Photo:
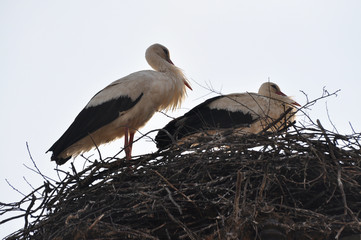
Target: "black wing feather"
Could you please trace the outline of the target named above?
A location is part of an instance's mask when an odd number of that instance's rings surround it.
[[[73,122],[61,137],[52,145],[48,151],[52,151],[54,156],[56,156],[69,147],[78,141],[104,126],[112,122],[118,117],[120,112],[128,110],[134,106],[140,100],[143,95],[143,92],[137,99],[133,101],[129,96],[123,96],[106,102],[97,106],[88,107],[83,109],[77,116]]]
[[[166,125],[163,129],[159,131],[155,139],[158,148],[163,149],[171,145],[172,144],[172,140],[167,133],[167,132],[172,136],[175,141],[182,138],[193,134],[199,132],[206,130],[210,130],[219,129],[247,126],[256,120],[252,116],[250,113],[245,113],[241,111],[236,111],[234,112],[223,109],[213,109],[209,108],[209,104],[223,97],[224,96],[219,96],[207,100],[199,105],[195,107],[188,112],[184,115],[173,120]]]

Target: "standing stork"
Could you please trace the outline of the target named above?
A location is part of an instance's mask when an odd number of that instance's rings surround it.
[[[193,134],[205,131],[210,132],[217,129],[232,128],[239,129],[242,134],[259,133],[268,125],[273,121],[279,118],[288,108],[292,108],[291,112],[287,114],[288,121],[294,121],[295,117],[295,106],[301,106],[282,92],[277,84],[270,82],[265,82],[260,87],[258,93],[238,93],[220,96],[209,99],[195,107],[182,116],[175,119],[168,123],[163,129],[159,131],[155,139],[157,143],[158,148],[163,149],[171,145],[173,140],[177,141]],[[278,125],[283,123],[279,122]]]
[[[118,80],[113,82],[95,95],[78,115],[70,126],[60,138],[47,150],[53,152],[51,159],[60,165],[65,163],[69,159],[89,150],[94,147],[114,140],[124,136],[124,147],[127,159],[131,160],[132,145],[135,132],[147,122],[153,115],[156,111],[172,109],[173,110],[180,105],[186,94],[186,87],[191,88],[181,69],[175,66],[170,59],[169,52],[167,48],[159,44],[154,44],[147,49],[145,55],[147,62],[155,71],[151,70],[145,70],[133,73]]]

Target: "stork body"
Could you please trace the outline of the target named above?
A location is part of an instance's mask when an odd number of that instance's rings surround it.
[[[180,105],[186,94],[186,86],[191,89],[187,80],[180,69],[174,66],[170,59],[168,49],[159,44],[154,44],[147,49],[146,54],[146,59],[155,71],[147,70],[136,72],[113,82],[95,95],[78,115],[70,126],[60,138],[52,146],[48,151],[53,151],[51,159],[57,162],[57,164],[63,164],[69,159],[89,150],[94,147],[114,140],[125,136],[124,145],[127,159],[131,159],[132,143],[135,132],[144,125],[153,115],[157,111],[177,108]]]
[[[172,140],[166,132],[166,131],[172,136],[173,140],[177,141],[188,136],[205,131],[209,133],[217,129],[234,128],[238,129],[241,134],[257,133],[263,130],[268,124],[277,119],[291,106],[292,110],[288,115],[288,121],[294,121],[295,106],[300,105],[285,95],[275,83],[267,82],[261,85],[258,93],[238,93],[215,97],[207,100],[192,109],[184,115],[169,122],[163,129],[159,131],[156,137],[157,147],[161,149],[171,146]]]

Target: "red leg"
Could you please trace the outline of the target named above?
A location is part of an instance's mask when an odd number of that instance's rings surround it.
[[[129,143],[128,141],[130,149],[130,155],[132,151],[132,149],[133,141],[135,133],[134,132],[130,132]]]
[[[131,160],[132,147],[134,136],[135,133],[133,132],[129,132],[129,136],[127,150],[127,160],[131,161],[129,160]]]
[[[124,147],[125,149],[128,144],[128,128],[124,128],[124,133],[125,131],[124,138]]]
[[[129,141],[131,139],[128,139],[128,136],[129,130],[126,126],[125,130],[124,141],[124,148],[126,155],[126,159],[129,160],[130,160],[131,156],[131,148],[129,144],[133,143]]]

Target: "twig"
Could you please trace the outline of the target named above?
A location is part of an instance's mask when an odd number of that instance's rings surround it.
[[[278,123],[284,118],[285,118],[288,113],[292,111],[292,108],[288,108],[284,113],[282,113],[280,117],[273,121],[264,128],[263,129],[259,134],[265,133],[267,130],[274,126]]]
[[[103,162],[103,159],[100,151],[98,147],[98,146],[93,138],[91,133],[88,134],[88,135],[90,138],[92,142],[98,153],[100,161]]]
[[[88,229],[89,230],[90,230],[103,218],[105,214],[104,213],[100,215],[91,225]]]
[[[193,201],[191,199],[178,189],[172,184],[163,176],[157,171],[155,170],[152,171],[157,174],[160,177],[172,188],[179,193],[188,201],[193,203]]]
[[[181,215],[183,214],[181,207],[180,208],[179,204],[177,204],[173,198],[170,190],[166,187],[165,188],[168,193],[168,196],[172,203],[176,206],[178,210]]]
[[[163,206],[164,211],[166,212],[172,221],[176,223],[180,226],[181,226],[183,230],[187,233],[188,237],[193,240],[197,240],[197,238],[192,232],[185,224],[178,220],[172,215],[168,209]]]
[[[35,195],[32,195],[31,203],[29,205],[26,211],[25,216],[25,220],[24,229],[26,229],[28,225],[28,216],[29,216],[33,206],[34,206],[36,199]]]
[[[54,181],[55,182],[54,180],[48,177],[47,177],[43,174],[42,173],[38,167],[37,166],[34,160],[33,161],[33,157],[32,157],[28,143],[27,141],[26,144],[26,145],[29,156],[33,164],[37,171],[36,172],[40,175],[42,176],[45,181],[50,180]]]
[[[17,192],[25,197],[26,195],[21,192],[16,188],[6,179],[5,180],[10,187]]]
[[[244,177],[244,174],[239,170],[238,169],[237,173],[236,190],[234,204],[234,212],[235,222],[237,223],[239,220],[239,204],[241,195],[241,191],[242,181]]]

